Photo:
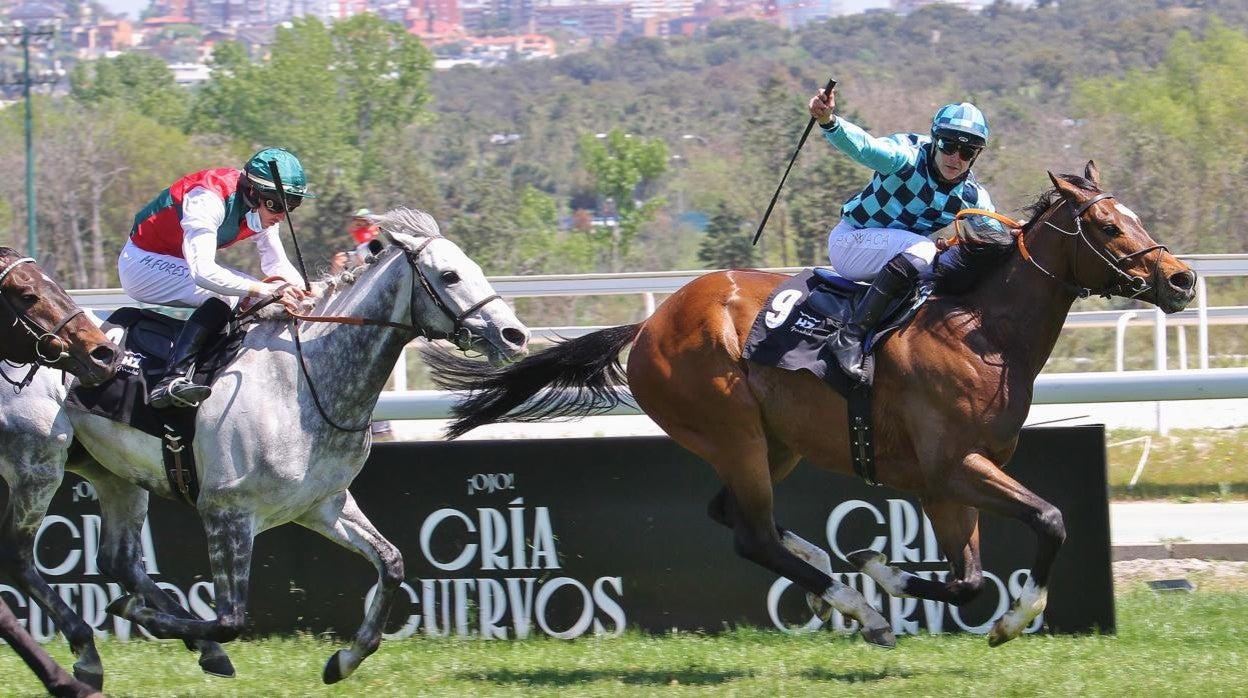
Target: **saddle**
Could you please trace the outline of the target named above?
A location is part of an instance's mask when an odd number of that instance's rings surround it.
[[[844,374],[834,356],[827,350],[828,338],[849,323],[868,286],[850,281],[828,269],[815,267],[802,272],[781,283],[771,294],[751,327],[742,357],[755,363],[794,371],[805,370],[814,374],[846,398],[849,406],[850,437],[855,471],[869,483],[874,484],[874,462],[870,413],[870,380],[864,385]],[[865,372],[870,378],[874,371],[874,349],[912,318],[931,293],[931,284],[919,284],[909,295],[894,302],[877,328],[866,336],[863,343]]]
[[[69,389],[65,404],[73,408],[125,424],[161,439],[167,477],[175,493],[193,506],[199,493],[192,448],[197,408],[172,407],[157,411],[146,404],[150,385],[155,385],[163,376],[170,357],[173,344],[185,321],[147,309],[124,307],[115,311],[105,320],[104,329],[121,328],[124,334],[119,342],[123,357],[115,377],[98,386],[89,388],[75,382]],[[246,331],[233,319],[224,334],[206,344],[196,357],[195,381],[210,385],[221,370],[232,361],[241,348]]]

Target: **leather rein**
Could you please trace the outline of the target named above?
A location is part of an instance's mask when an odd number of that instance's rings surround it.
[[[25,378],[16,382],[0,368],[0,376],[13,387],[15,393],[19,393],[32,382],[35,374],[41,366],[53,367],[57,363],[72,357],[68,350],[68,343],[57,335],[69,322],[85,312],[81,307],[63,319],[53,330],[48,330],[25,312],[16,307],[4,292],[3,282],[19,265],[27,263],[36,263],[32,257],[23,257],[15,260],[0,270],[0,300],[15,319],[13,325],[22,327],[35,341],[34,346],[35,360]],[[45,352],[43,346],[46,341],[53,350]]]
[[[1122,265],[1129,260],[1158,250],[1169,251],[1165,245],[1156,244],[1120,257],[1114,256],[1095,246],[1087,237],[1082,225],[1082,215],[1099,201],[1115,199],[1112,193],[1102,191],[1077,207],[1064,198],[1060,200],[1073,209],[1074,231],[1068,231],[1050,221],[1051,216],[1058,210],[1058,202],[1048,208],[1029,229],[1038,227],[1041,222],[1069,238],[1076,238],[1084,243],[1118,279],[1118,284],[1109,284],[1099,289],[1094,289],[1059,278],[1039,263],[1026,247],[1024,225],[996,212],[973,208],[960,210],[955,219],[955,235],[946,242],[947,247],[958,244],[961,238],[960,220],[966,216],[977,215],[988,217],[1008,226],[1021,256],[1041,272],[1058,283],[1078,298],[1086,298],[1095,293],[1104,298],[1109,298],[1116,294],[1128,298],[1136,298],[1154,289],[1145,278],[1129,274],[1122,269]],[[1078,280],[1078,253],[1073,257],[1072,274]]]

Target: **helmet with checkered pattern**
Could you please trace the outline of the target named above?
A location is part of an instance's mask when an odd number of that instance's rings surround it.
[[[933,139],[944,138],[960,143],[982,148],[988,143],[989,129],[986,119],[981,111],[969,102],[962,103],[945,105],[938,110],[932,121],[931,132]]]

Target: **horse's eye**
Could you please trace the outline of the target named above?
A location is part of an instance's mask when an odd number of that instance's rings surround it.
[[[454,271],[446,271],[441,273],[440,277],[443,282],[448,285],[455,284],[460,281],[459,275]]]
[[[1111,237],[1115,237],[1120,235],[1121,233],[1120,229],[1116,225],[1110,224],[1102,227],[1103,232],[1107,235]]]
[[[39,295],[32,293],[22,293],[20,296],[21,301],[33,305],[39,301]]]

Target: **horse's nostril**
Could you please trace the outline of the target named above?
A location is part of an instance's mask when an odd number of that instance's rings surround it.
[[[1195,273],[1191,271],[1184,271],[1173,274],[1168,278],[1168,282],[1172,287],[1186,291],[1190,291],[1194,288],[1196,277]]]
[[[93,349],[90,353],[91,358],[98,363],[106,365],[111,365],[116,357],[116,352],[111,348],[105,345],[101,345]]]
[[[527,342],[528,334],[523,330],[512,327],[508,327],[503,329],[501,333],[504,340],[509,344],[516,346],[524,346]]]

